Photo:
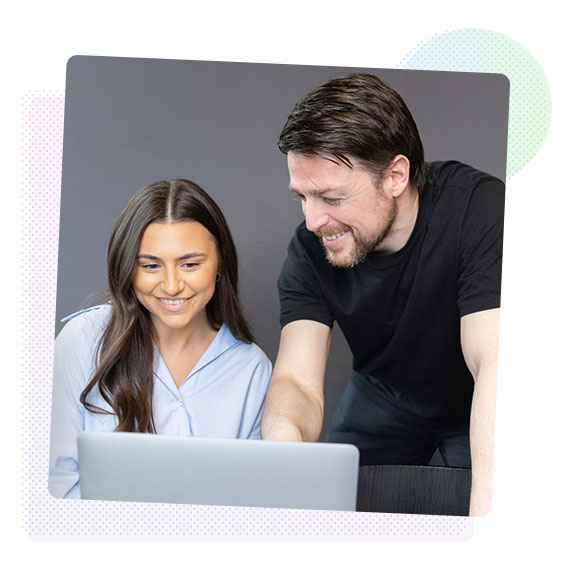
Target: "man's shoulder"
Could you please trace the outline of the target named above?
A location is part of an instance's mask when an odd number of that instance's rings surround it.
[[[429,163],[430,172],[431,174],[430,185],[442,188],[455,188],[470,191],[479,185],[489,181],[504,184],[499,178],[467,164],[454,160],[447,160],[445,161],[436,161]]]
[[[432,205],[430,209],[433,213],[431,217],[433,221],[442,219],[451,221],[455,218],[462,220],[467,212],[484,210],[490,212],[503,212],[505,186],[504,182],[495,176],[458,161],[439,161],[430,163],[431,178],[429,183],[422,191],[425,195],[425,204]]]

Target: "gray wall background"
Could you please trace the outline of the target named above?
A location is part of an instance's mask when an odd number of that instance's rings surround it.
[[[57,335],[63,317],[90,303],[91,295],[106,289],[106,247],[114,221],[129,197],[142,186],[159,179],[188,178],[202,186],[217,202],[226,216],[238,249],[242,300],[259,344],[274,363],[279,341],[279,309],[276,282],[293,229],[302,219],[301,207],[288,189],[288,174],[285,157],[276,146],[278,135],[293,105],[309,90],[335,76],[358,71],[376,74],[400,92],[415,117],[425,148],[427,160],[457,159],[505,179],[509,89],[505,76],[491,74],[190,61],[73,56],[67,66],[56,324]],[[326,376],[326,404],[324,429],[326,429],[351,373],[351,356],[337,326],[334,331]]]

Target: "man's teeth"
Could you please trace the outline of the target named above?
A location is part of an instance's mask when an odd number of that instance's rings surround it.
[[[331,241],[345,234],[348,231],[343,231],[336,234],[328,236],[323,236],[323,239],[327,241]]]
[[[187,300],[185,299],[161,299],[162,302],[167,305],[173,305],[171,306],[179,305],[185,302]]]

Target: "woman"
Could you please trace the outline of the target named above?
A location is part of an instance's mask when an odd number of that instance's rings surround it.
[[[108,247],[108,275],[110,303],[73,314],[55,341],[49,491],[56,498],[80,498],[76,435],[80,430],[137,432],[226,438],[260,438],[260,424],[265,395],[271,372],[271,364],[260,348],[256,346],[240,307],[237,286],[238,276],[236,250],[224,217],[216,204],[201,188],[188,180],[177,179],[170,182],[160,181],[143,188],[131,198],[115,224]]]

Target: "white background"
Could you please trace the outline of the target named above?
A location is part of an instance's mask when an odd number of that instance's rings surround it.
[[[215,2],[210,9],[196,6],[191,2],[126,2],[101,0],[91,4],[76,2],[22,2],[3,14],[2,49],[3,62],[1,143],[3,172],[2,205],[2,293],[6,356],[18,354],[21,307],[19,252],[14,247],[19,237],[18,192],[21,187],[20,164],[21,96],[28,90],[44,89],[64,92],[66,59],[75,54],[89,55],[376,67],[394,67],[421,42],[443,31],[467,27],[488,29],[505,34],[523,45],[537,59],[547,78],[552,93],[553,115],[547,140],[530,164],[508,181],[507,191],[494,494],[493,512],[483,519],[474,519],[472,539],[467,542],[251,543],[114,543],[34,542],[22,531],[20,511],[20,449],[17,436],[21,425],[21,383],[17,363],[3,367],[2,442],[2,559],[17,569],[55,567],[62,569],[150,570],[179,568],[300,570],[320,568],[339,570],[397,568],[404,569],[474,570],[528,567],[555,570],[569,568],[570,453],[569,406],[572,378],[568,364],[571,347],[570,210],[572,190],[570,180],[570,121],[569,18],[564,16],[563,3],[547,0],[536,6],[484,1],[474,5],[457,2],[341,2]],[[41,272],[42,259],[25,261]]]

